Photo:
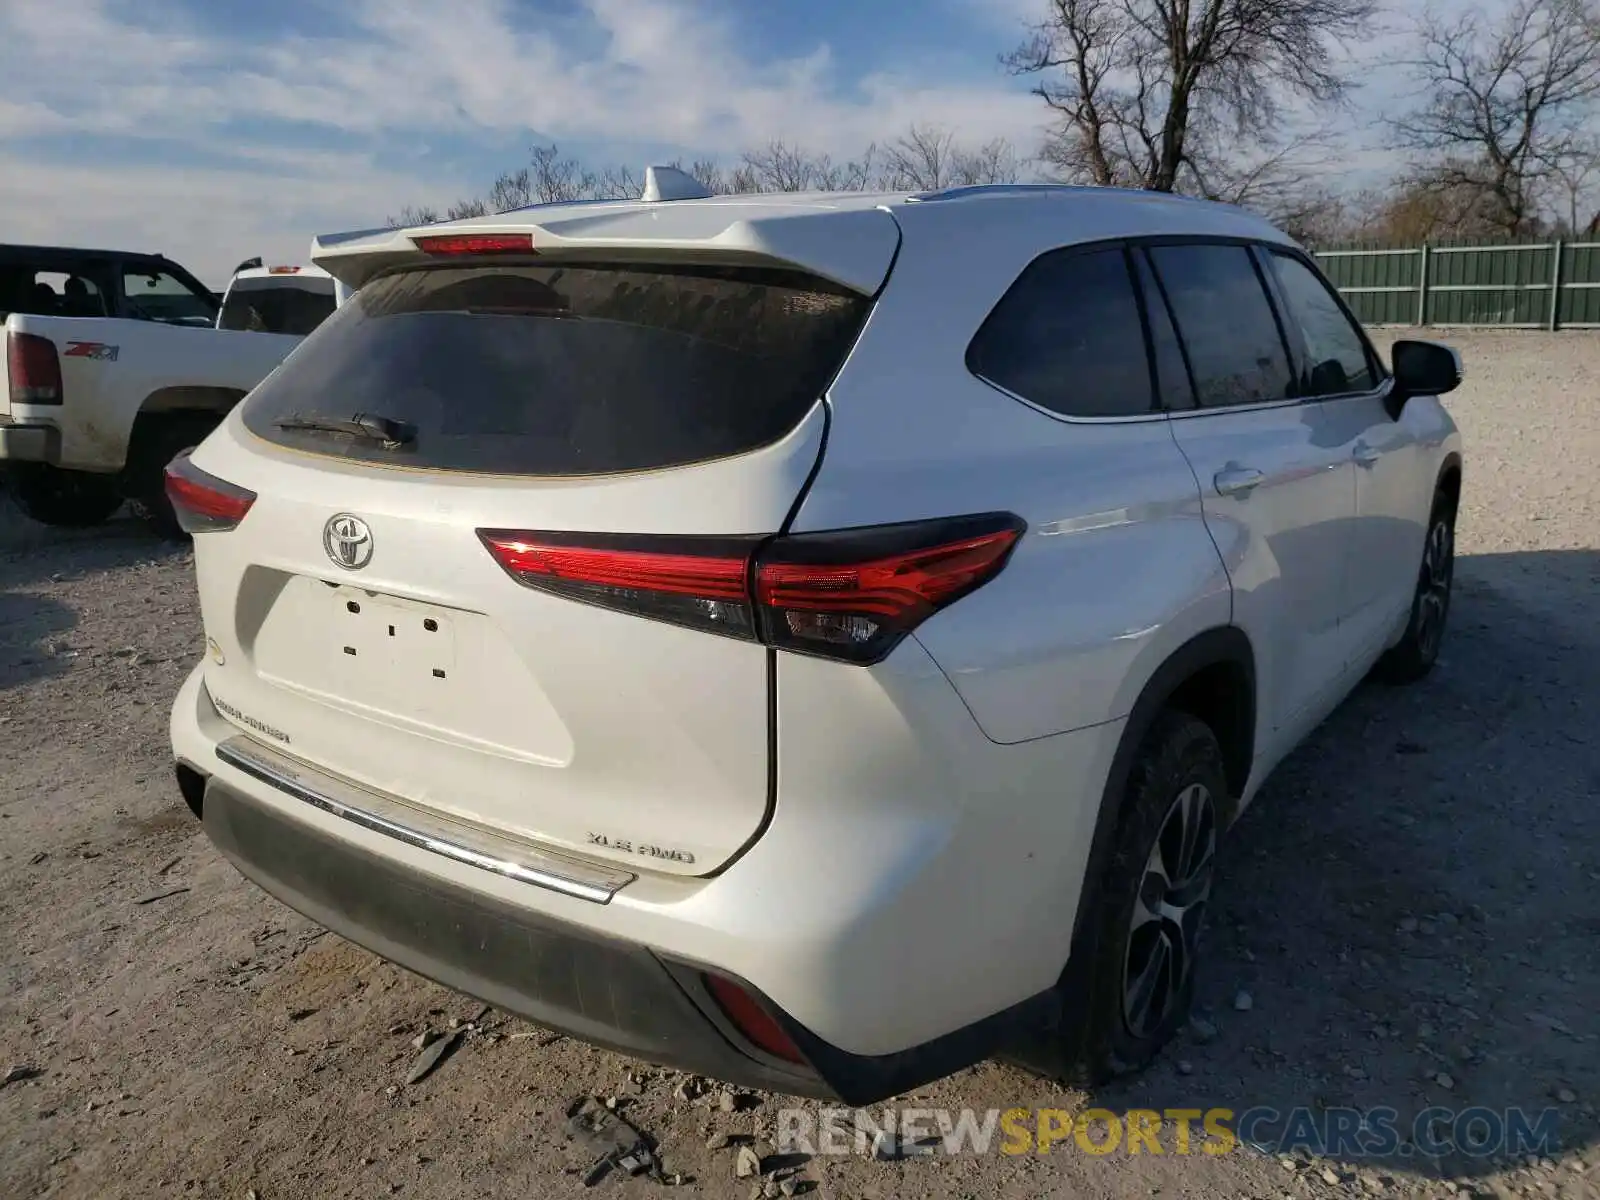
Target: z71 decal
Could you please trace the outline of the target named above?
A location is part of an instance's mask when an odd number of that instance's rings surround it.
[[[120,347],[99,342],[81,341],[68,341],[63,357],[82,358],[116,362]]]

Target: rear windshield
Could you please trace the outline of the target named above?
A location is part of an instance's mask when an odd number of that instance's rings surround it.
[[[335,303],[332,280],[317,277],[300,281],[288,282],[267,278],[236,280],[226,295],[218,321],[218,328],[306,336],[334,311]]]
[[[279,445],[371,463],[502,474],[571,476],[663,468],[743,453],[771,443],[793,430],[820,396],[860,330],[871,301],[810,276],[787,272],[721,268],[481,265],[411,269],[377,278],[351,297],[246,401],[242,419],[253,433]],[[336,431],[358,414],[407,431],[403,440]],[[335,425],[335,431],[284,428],[308,421]]]

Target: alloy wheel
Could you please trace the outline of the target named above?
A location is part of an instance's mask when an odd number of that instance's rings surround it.
[[[1184,788],[1174,799],[1148,857],[1140,881],[1126,948],[1122,993],[1123,1018],[1130,1034],[1141,1039],[1159,1030],[1181,1003],[1194,969],[1204,911],[1211,890],[1217,835],[1216,806],[1209,788],[1197,782]]]
[[[1418,587],[1416,639],[1418,649],[1425,660],[1431,660],[1437,653],[1442,640],[1450,597],[1453,573],[1453,535],[1449,522],[1441,518],[1435,520],[1428,533]]]

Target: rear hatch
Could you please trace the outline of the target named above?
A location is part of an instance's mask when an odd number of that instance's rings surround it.
[[[256,390],[189,463],[221,511],[229,494],[255,496],[194,540],[209,651],[204,677],[219,710],[248,734],[311,764],[455,819],[639,867],[689,874],[713,872],[759,833],[769,810],[771,652],[750,637],[715,635],[719,622],[744,619],[700,580],[676,601],[673,555],[644,555],[659,584],[647,597],[608,577],[607,554],[670,536],[708,547],[780,530],[820,456],[826,417],[819,399],[857,338],[872,302],[865,294],[792,268],[660,263],[551,262],[527,255],[414,262],[369,281]]]

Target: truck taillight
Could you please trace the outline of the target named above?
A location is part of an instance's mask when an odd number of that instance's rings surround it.
[[[190,461],[188,451],[175,457],[165,470],[165,490],[180,526],[190,534],[231,530],[239,524],[254,503],[256,494],[201,470]]]
[[[793,651],[860,664],[880,662],[923,620],[992,579],[1004,566],[1025,527],[1020,518],[1006,512],[770,538],[689,537],[479,530],[481,540],[507,573],[524,586],[600,606]]]
[[[7,366],[11,400],[12,404],[59,405],[63,402],[62,375],[55,345],[48,338],[13,330],[7,334]]]

